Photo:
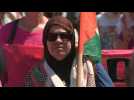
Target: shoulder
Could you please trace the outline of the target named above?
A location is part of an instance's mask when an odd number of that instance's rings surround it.
[[[30,75],[32,77],[34,77],[38,79],[38,78],[43,71],[44,69],[43,68],[43,64],[44,63],[40,62],[39,63],[33,66],[27,71],[25,76]],[[43,70],[42,71],[42,69],[43,69]]]
[[[32,68],[30,68],[32,69],[28,71],[25,75],[24,79],[25,83],[25,87],[44,87],[45,86],[47,77],[46,74],[44,74],[40,68],[42,68],[41,65],[42,67],[42,63],[40,63],[38,64]]]
[[[46,72],[45,68],[44,67],[44,61],[42,61],[40,62],[34,66],[29,70],[29,74],[30,73],[34,76],[39,76],[41,74],[45,74]]]

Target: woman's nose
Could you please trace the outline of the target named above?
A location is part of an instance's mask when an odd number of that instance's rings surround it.
[[[63,42],[62,38],[58,35],[56,41],[59,42]]]

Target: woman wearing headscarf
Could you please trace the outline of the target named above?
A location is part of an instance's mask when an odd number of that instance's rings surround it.
[[[25,84],[27,87],[32,86],[39,87],[37,86],[46,87],[76,87],[77,68],[76,57],[77,55],[75,43],[75,36],[74,29],[72,24],[69,20],[64,17],[58,16],[51,18],[46,25],[45,29],[44,30],[43,40],[44,48],[44,52],[45,52],[43,61],[37,65],[33,68],[27,73],[27,77],[25,80]],[[89,58],[84,56],[83,59],[83,76],[81,86],[84,87],[95,87],[96,85],[95,80],[96,82],[96,74],[97,76],[95,69],[97,68],[94,68],[92,63]],[[99,84],[104,84],[102,83],[101,83]]]
[[[57,87],[72,86],[76,86],[76,82],[75,84],[76,78],[76,58],[75,60],[76,55],[75,38],[74,29],[72,23],[67,19],[63,17],[59,16],[58,16],[50,19],[46,25],[46,26],[44,30],[43,40],[44,48],[44,52],[45,52],[43,61],[39,65],[32,69],[32,75],[31,79],[30,81],[28,77],[26,80],[26,86],[40,86]],[[87,83],[88,74],[87,70],[85,70],[85,74],[82,86],[87,86],[88,81]],[[28,75],[30,75],[31,76],[30,72]],[[32,79],[32,83],[31,81]],[[95,80],[94,81],[95,83]]]

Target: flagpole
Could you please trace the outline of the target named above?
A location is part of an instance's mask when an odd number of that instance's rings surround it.
[[[83,73],[83,61],[82,63],[83,55],[83,51],[79,48],[81,48],[80,45],[80,41],[81,43],[80,38],[81,38],[79,33],[79,37],[78,40],[79,38],[78,45],[78,50],[77,55],[78,53],[77,58],[77,74],[76,83],[77,87],[82,87],[81,84],[82,86]],[[80,16],[81,17],[81,13]],[[80,19],[81,19],[82,18],[80,18]],[[80,26],[79,25],[79,27],[80,27]]]
[[[84,44],[88,41],[95,35],[96,23],[96,13],[94,12],[80,12],[80,29],[78,45],[78,50],[77,63],[78,67],[77,65],[77,75],[76,84],[78,87],[82,87],[83,85],[82,81],[83,83],[84,73],[83,58],[84,48]]]

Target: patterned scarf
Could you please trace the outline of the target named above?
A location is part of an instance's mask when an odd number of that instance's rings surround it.
[[[45,60],[43,63],[38,66],[35,67],[32,71],[32,73],[27,74],[25,80],[26,78],[25,85],[27,87],[66,87],[66,86],[65,82],[61,80],[59,76],[57,75],[56,74],[52,69],[47,63]],[[92,64],[88,59],[84,64],[84,73],[82,82],[81,87],[96,87],[95,82],[95,77],[93,68]],[[70,86],[68,87],[76,87],[76,80],[77,70],[76,72],[77,67],[76,60],[74,60],[71,71],[70,80]]]

